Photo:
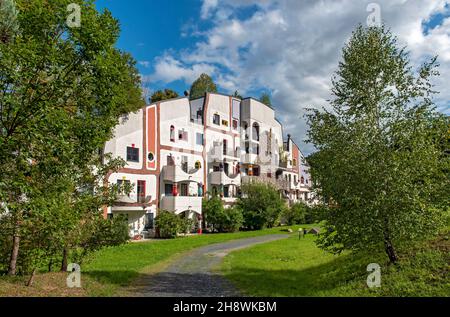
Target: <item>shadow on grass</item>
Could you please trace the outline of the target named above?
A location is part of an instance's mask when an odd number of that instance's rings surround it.
[[[278,269],[271,270],[234,266],[231,271],[225,271],[224,276],[231,281],[240,289],[248,291],[248,295],[257,296],[291,297],[326,296],[364,296],[371,295],[367,293],[366,278],[369,273],[365,270],[368,264],[374,262],[375,259],[355,257],[351,255],[345,255],[337,258],[327,263],[303,269],[295,270]],[[346,287],[351,289],[343,291]]]

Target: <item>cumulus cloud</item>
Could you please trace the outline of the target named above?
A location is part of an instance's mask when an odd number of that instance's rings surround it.
[[[366,10],[368,4],[374,1],[330,0],[309,0],[305,1],[289,0],[222,0],[203,0],[200,16],[212,22],[210,27],[202,32],[202,36],[193,38],[197,41],[192,50],[166,53],[156,61],[155,71],[147,80],[169,82],[180,79],[190,84],[202,71],[211,74],[223,91],[231,93],[238,89],[244,95],[264,90],[270,90],[277,113],[285,128],[284,132],[292,134],[305,153],[312,152],[312,147],[303,143],[306,132],[306,122],[302,117],[305,107],[326,105],[330,97],[331,77],[337,67],[343,45],[349,38],[354,27],[359,23],[365,23],[369,14]],[[415,0],[377,1],[381,8],[381,18],[399,38],[400,43],[409,47],[413,66],[417,67],[427,59],[435,55],[439,56],[441,77],[435,82],[437,90],[441,92],[436,100],[441,111],[450,113],[450,92],[447,88],[450,77],[450,17],[443,18],[440,24],[424,33],[423,24],[430,20],[432,16],[449,11],[448,1],[442,0],[429,1]],[[253,10],[243,18],[239,13],[248,8]]]

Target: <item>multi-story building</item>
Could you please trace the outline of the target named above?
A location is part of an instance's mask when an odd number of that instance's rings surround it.
[[[113,206],[105,208],[105,215],[126,214],[129,222],[131,235],[140,235],[143,231],[151,233],[158,210],[166,210],[200,220],[202,216],[202,200],[206,195],[215,194],[220,195],[226,205],[232,205],[239,194],[241,183],[257,181],[268,182],[274,185],[288,202],[292,203],[301,200],[308,202],[311,182],[306,161],[299,148],[289,136],[283,141],[282,125],[275,117],[274,109],[252,98],[240,99],[230,96],[214,93],[207,93],[204,97],[192,100],[186,97],[166,100],[151,104],[135,113],[127,115],[115,129],[115,137],[105,145],[105,153],[111,153],[113,157],[120,157],[127,162],[126,167],[109,175],[108,182],[120,184],[129,183],[134,189],[129,196],[122,195]]]

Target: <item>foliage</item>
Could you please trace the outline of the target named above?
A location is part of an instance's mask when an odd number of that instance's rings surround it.
[[[260,101],[264,104],[270,107],[272,107],[272,104],[270,96],[268,93],[263,93],[260,98]]]
[[[233,95],[235,97],[241,99],[243,99],[242,95],[240,94],[238,90],[236,90]]]
[[[301,202],[299,202],[294,204],[288,208],[285,208],[283,214],[282,213],[282,218],[285,222],[288,225],[301,224],[306,223],[305,221],[308,210],[308,206]]]
[[[98,151],[111,136],[122,115],[138,110],[144,105],[141,95],[139,75],[132,57],[114,48],[120,32],[118,23],[107,10],[101,13],[97,12],[93,1],[71,0],[37,1],[17,0],[19,30],[13,41],[0,43],[0,152],[0,199],[3,203],[0,211],[8,214],[11,246],[10,274],[16,274],[15,257],[24,270],[54,258],[65,261],[71,249],[76,249],[82,241],[80,235],[94,221],[98,218],[102,206],[110,204],[116,193],[114,186],[106,187],[103,182],[107,174],[123,166],[124,162],[104,155]],[[81,28],[71,28],[66,24],[67,6],[71,3],[80,4],[83,13]]]
[[[315,241],[316,237],[308,234],[300,240],[296,235],[289,238],[259,245],[243,250],[235,251],[226,256],[221,268],[225,276],[230,279],[245,295],[259,297],[342,297],[369,297],[373,296],[388,297],[431,297],[448,296],[449,292],[448,275],[448,264],[450,260],[450,238],[449,233],[422,245],[418,245],[411,249],[409,256],[401,258],[397,265],[389,265],[383,252],[375,253],[368,251],[356,254],[348,252],[337,256],[317,248]],[[366,283],[368,275],[367,268],[368,263],[378,263],[381,267],[381,287],[368,288]]]
[[[250,184],[245,184],[241,187],[242,195],[238,200],[236,205],[242,212],[244,220],[243,226],[248,229],[255,230],[261,229],[267,227],[272,227],[278,224],[280,216],[287,207],[277,190],[269,184],[259,183],[248,183]]]
[[[171,99],[176,98],[179,96],[178,93],[170,89],[165,89],[163,90],[159,90],[154,92],[151,97],[150,100],[151,103],[154,103],[159,101]]]
[[[17,35],[19,31],[19,27],[17,19],[17,11],[16,6],[14,0],[0,0],[0,42],[6,43],[13,39],[15,35]]]
[[[449,120],[433,110],[431,77],[438,75],[436,59],[427,62],[415,73],[410,66],[407,51],[398,48],[397,39],[386,28],[365,28],[360,26],[354,31],[349,43],[343,48],[343,59],[333,80],[331,111],[311,110],[308,117],[310,127],[308,133],[309,139],[319,151],[310,159],[312,177],[320,186],[320,194],[330,206],[324,213],[327,227],[318,243],[322,247],[337,253],[347,249],[358,251],[383,248],[392,262],[397,260],[397,249],[411,242],[435,234],[442,226],[444,219],[443,207],[449,205],[449,156],[444,151],[442,144],[447,144]]]
[[[199,78],[194,81],[190,89],[190,99],[194,99],[202,97],[206,94],[205,93],[211,92],[213,93],[217,92],[217,87],[213,81],[211,77],[204,73],[199,76]]]
[[[155,224],[158,232],[159,232],[159,237],[165,239],[169,239],[176,238],[178,234],[183,233],[189,233],[192,229],[195,222],[191,219],[179,216],[172,212],[163,210],[160,210],[155,220]]]
[[[224,232],[234,232],[239,230],[242,225],[243,221],[242,211],[238,208],[233,207],[225,208],[222,200],[219,196],[215,196],[208,199],[204,199],[202,208],[206,223],[211,226],[213,231]]]

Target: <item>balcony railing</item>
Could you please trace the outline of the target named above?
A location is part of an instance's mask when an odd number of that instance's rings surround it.
[[[202,213],[202,197],[194,196],[164,196],[161,201],[161,209],[174,212],[177,214],[181,213],[185,211],[193,211],[198,213]]]
[[[184,170],[181,166],[175,165],[168,165],[163,167],[164,179],[165,181],[178,182],[188,181],[200,183],[203,182],[203,176],[200,169],[190,168],[184,168]]]
[[[233,185],[240,186],[241,182],[241,176],[240,174],[228,175],[223,171],[218,171],[210,173],[210,180],[211,184],[216,185]]]

